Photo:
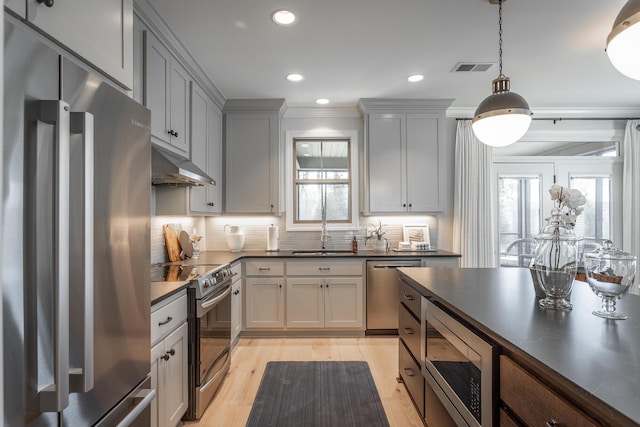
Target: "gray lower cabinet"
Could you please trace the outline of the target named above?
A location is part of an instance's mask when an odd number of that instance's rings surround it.
[[[37,0],[5,0],[5,7],[41,30],[52,39],[69,49],[126,89],[133,89],[133,0],[71,0],[51,2],[50,6]]]
[[[157,390],[157,396],[151,404],[151,427],[175,427],[186,411],[188,406],[188,381],[187,374],[188,352],[187,299],[186,292],[183,291],[151,307],[151,386]]]

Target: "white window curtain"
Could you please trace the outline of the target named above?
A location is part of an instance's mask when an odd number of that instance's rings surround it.
[[[459,120],[457,124],[455,158],[454,216],[453,221],[453,251],[462,254],[461,267],[496,267],[494,220],[492,196],[492,148],[480,142],[473,133],[470,120]]]
[[[636,119],[627,121],[623,143],[623,210],[622,233],[623,237],[622,248],[626,251],[640,257],[640,127],[640,120]],[[640,290],[637,283],[630,292],[640,295]]]

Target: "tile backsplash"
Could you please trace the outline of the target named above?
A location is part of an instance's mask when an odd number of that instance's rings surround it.
[[[201,250],[229,250],[224,229],[227,224],[240,226],[245,234],[244,250],[267,250],[267,228],[272,224],[277,226],[279,230],[278,246],[280,250],[313,249],[321,247],[320,231],[298,231],[286,232],[285,217],[263,216],[235,216],[203,217],[181,216],[177,217],[167,216],[151,216],[151,264],[160,263],[168,261],[162,228],[164,224],[178,224],[185,230],[191,234],[194,229],[203,236],[200,245]],[[436,216],[406,217],[360,217],[360,227],[358,231],[331,231],[329,226],[329,239],[326,243],[326,248],[338,250],[351,249],[351,240],[355,234],[360,250],[372,249],[371,243],[365,246],[364,239],[370,224],[381,221],[385,236],[394,247],[403,237],[403,224],[429,224],[431,245],[438,248],[438,222]]]

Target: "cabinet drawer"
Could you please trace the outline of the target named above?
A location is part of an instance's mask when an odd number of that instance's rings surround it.
[[[232,282],[235,283],[240,280],[241,280],[242,276],[242,265],[241,263],[237,263],[231,267],[231,271],[233,275]]]
[[[185,291],[165,301],[160,302],[152,307],[151,318],[151,343],[153,344],[160,340],[186,320],[187,316],[187,297]]]
[[[406,305],[409,309],[417,318],[421,318],[421,296],[411,287],[407,283],[400,279],[399,295],[400,301]]]
[[[419,360],[422,356],[420,350],[420,339],[421,327],[420,322],[413,317],[404,305],[400,304],[399,313],[399,320],[398,331],[399,335],[415,358]]]
[[[245,271],[247,276],[284,276],[284,262],[263,261],[253,260],[249,260],[245,262]]]
[[[359,261],[350,261],[332,260],[330,261],[295,261],[287,262],[287,275],[293,276],[298,275],[310,275],[314,276],[333,275],[342,275],[340,276],[350,275],[361,276],[363,273],[363,262]]]
[[[424,393],[425,381],[420,368],[416,363],[403,343],[399,340],[399,372],[414,403],[418,409],[422,418],[424,418]]]
[[[597,424],[571,404],[566,401],[506,356],[500,356],[500,399],[520,418],[529,425],[562,425],[577,427],[586,426],[596,426]],[[551,421],[555,420],[556,424]]]

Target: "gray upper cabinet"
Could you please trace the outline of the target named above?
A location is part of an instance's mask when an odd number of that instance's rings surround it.
[[[145,104],[151,111],[151,131],[152,141],[188,159],[190,154],[189,140],[189,90],[191,79],[186,70],[154,34],[149,31],[144,31],[145,59],[144,98]]]
[[[49,7],[35,0],[5,0],[5,6],[61,44],[110,77],[126,89],[132,89],[133,83],[133,0],[78,0],[56,1]]]
[[[285,104],[283,99],[266,99],[264,100],[228,100],[224,106],[225,118],[225,213],[280,214],[280,121],[284,112]]]
[[[191,87],[191,149],[192,161],[216,181],[216,186],[192,187],[190,198],[190,209],[192,213],[220,214],[222,209],[222,115],[219,108],[197,83],[192,82]]]
[[[25,0],[5,0],[4,4],[5,8],[11,10],[21,18],[26,19],[26,4]]]
[[[444,165],[444,111],[450,103],[446,100],[404,100],[361,100],[359,107],[365,116],[365,158],[366,162],[364,187],[365,199],[364,213],[372,214],[423,213],[441,212],[445,210],[447,204]]]

